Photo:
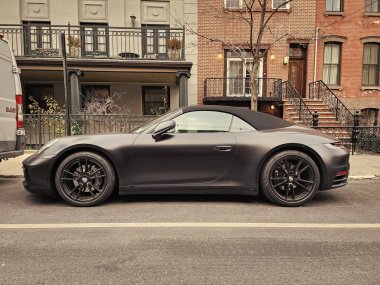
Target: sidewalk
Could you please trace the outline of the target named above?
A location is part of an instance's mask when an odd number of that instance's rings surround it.
[[[350,170],[350,179],[354,180],[367,179],[372,179],[376,178],[380,179],[380,154],[359,154],[351,155],[350,158],[351,169]],[[0,177],[23,177],[22,165],[22,161],[35,152],[31,150],[26,150],[24,155],[16,158],[12,158],[8,160],[0,162]]]

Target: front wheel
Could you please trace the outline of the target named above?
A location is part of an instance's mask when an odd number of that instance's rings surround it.
[[[97,154],[90,152],[79,152],[70,155],[61,162],[58,167],[55,176],[55,183],[58,194],[68,203],[75,206],[93,206],[98,205],[107,199],[113,191],[115,183],[115,177],[113,169],[109,162],[103,157]]]
[[[266,162],[261,175],[261,181],[263,193],[268,199],[277,204],[283,206],[299,206],[304,204],[314,197],[319,188],[320,180],[320,175],[319,170],[314,160],[304,153],[297,151],[283,151],[273,156]]]

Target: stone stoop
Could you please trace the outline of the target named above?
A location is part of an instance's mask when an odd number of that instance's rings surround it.
[[[305,103],[312,113],[316,111],[318,112],[319,118],[318,126],[323,127],[337,127],[341,126],[340,122],[336,120],[335,116],[325,104],[322,100],[308,100],[304,99]],[[297,111],[290,102],[286,100],[284,103],[284,119],[293,123],[302,124],[299,118]]]

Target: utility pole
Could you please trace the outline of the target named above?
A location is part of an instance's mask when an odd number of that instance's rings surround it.
[[[66,111],[65,115],[66,127],[66,136],[70,136],[71,134],[70,112],[70,108],[71,104],[69,95],[68,90],[68,82],[67,63],[66,44],[65,33],[61,33],[61,47],[63,63],[63,67],[64,87],[65,101]]]

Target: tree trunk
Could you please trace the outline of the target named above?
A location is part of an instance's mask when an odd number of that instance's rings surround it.
[[[250,87],[251,85],[251,110],[257,111],[258,103],[257,104],[258,96],[258,83],[257,79],[259,64],[258,65],[258,60],[254,60],[255,62],[252,67],[251,78]]]

